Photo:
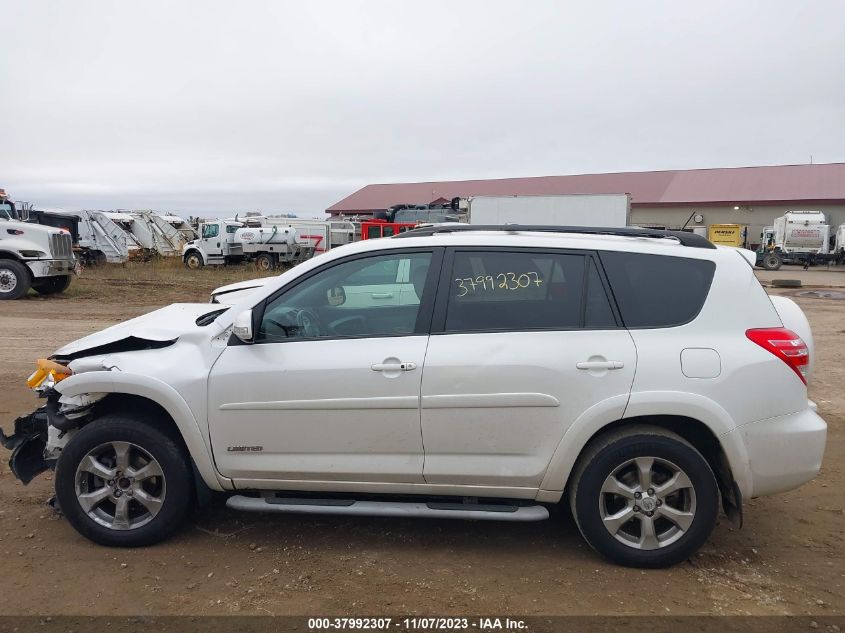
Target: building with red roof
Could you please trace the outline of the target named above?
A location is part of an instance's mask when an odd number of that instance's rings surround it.
[[[326,212],[333,216],[368,216],[398,204],[427,204],[456,197],[503,195],[541,195],[627,193],[632,196],[632,224],[680,229],[689,220],[688,226],[706,226],[712,224],[739,224],[748,226],[748,243],[757,243],[762,228],[787,211],[810,210],[824,212],[833,226],[845,223],[845,163],[816,164],[613,173],[477,180],[376,184],[366,186],[329,207]]]

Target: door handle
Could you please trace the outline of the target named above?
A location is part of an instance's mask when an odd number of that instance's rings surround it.
[[[386,299],[393,298],[393,293],[371,293],[371,297],[374,299]]]
[[[416,364],[412,362],[404,362],[402,363],[379,363],[371,365],[371,369],[374,371],[384,372],[388,372],[411,371],[416,369]]]
[[[609,370],[623,369],[624,365],[623,361],[610,361],[584,361],[576,363],[576,368],[580,370],[598,370],[602,369]]]

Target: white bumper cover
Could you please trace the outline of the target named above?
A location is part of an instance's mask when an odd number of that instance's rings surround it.
[[[792,490],[813,479],[819,473],[826,442],[827,424],[815,411],[814,403],[808,403],[808,408],[799,412],[758,421],[741,426],[732,431],[727,435],[738,435],[747,451],[751,480],[751,498]]]
[[[68,275],[75,272],[75,260],[30,260],[25,262],[32,272],[34,278],[63,275]]]

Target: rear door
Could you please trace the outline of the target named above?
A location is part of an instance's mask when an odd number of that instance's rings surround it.
[[[526,249],[466,249],[449,250],[444,262],[422,382],[421,415],[425,453],[424,476],[426,483],[537,489],[566,428],[593,406],[605,407],[611,415],[621,418],[632,386],[637,356],[631,335],[623,328],[612,304],[598,260],[591,252]]]

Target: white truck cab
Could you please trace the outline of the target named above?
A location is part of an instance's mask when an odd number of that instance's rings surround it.
[[[199,268],[205,265],[224,264],[232,260],[239,260],[243,255],[242,245],[234,239],[236,231],[245,226],[242,222],[231,220],[219,220],[202,223],[199,227],[199,237],[186,243],[183,247],[182,256],[187,267],[193,269]]]
[[[73,252],[71,235],[63,230],[22,221],[14,202],[6,196],[4,191],[0,189],[0,300],[17,299],[26,295],[31,287],[41,294],[55,294],[63,292],[69,285],[77,265]]]
[[[28,381],[47,404],[15,422],[15,435],[0,438],[12,450],[11,469],[25,483],[45,469],[55,468],[56,498],[75,529],[98,543],[135,547],[162,541],[186,520],[193,500],[209,489],[227,495],[230,508],[255,512],[470,518],[479,520],[528,521],[547,519],[551,505],[568,505],[584,538],[597,552],[623,565],[658,568],[686,559],[709,538],[721,506],[732,520],[741,523],[743,500],[796,488],[817,475],[824,450],[827,427],[806,395],[814,356],[810,328],[798,305],[784,297],[769,298],[752,272],[753,253],[715,246],[699,235],[633,228],[476,227],[454,224],[415,229],[396,237],[348,244],[282,273],[232,306],[178,303],[67,344],[43,361]]]

